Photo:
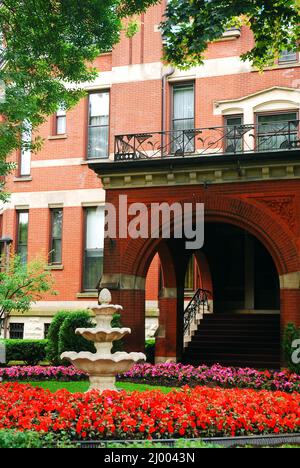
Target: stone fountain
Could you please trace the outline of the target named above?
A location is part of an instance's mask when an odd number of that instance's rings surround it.
[[[111,304],[111,294],[107,289],[103,289],[99,296],[99,305],[91,309],[94,313],[97,324],[96,328],[77,329],[75,333],[82,336],[89,341],[95,342],[96,353],[86,352],[74,353],[76,352],[66,352],[61,355],[61,359],[65,359],[72,363],[78,369],[85,372],[89,375],[90,385],[89,391],[97,389],[101,392],[107,390],[117,390],[116,385],[116,376],[130,370],[132,366],[138,362],[146,361],[146,356],[142,353],[132,353],[120,352],[112,353],[113,342],[120,340],[127,335],[131,333],[131,329],[127,328],[112,328],[111,324],[114,314],[122,310],[122,306]]]

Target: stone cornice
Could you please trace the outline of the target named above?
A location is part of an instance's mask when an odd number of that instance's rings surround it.
[[[100,175],[104,189],[123,189],[166,186],[210,184],[238,183],[260,181],[281,180],[300,179],[300,150],[268,153],[225,156],[196,156],[181,158],[172,158],[140,160],[136,161],[122,162],[92,163],[88,166]]]

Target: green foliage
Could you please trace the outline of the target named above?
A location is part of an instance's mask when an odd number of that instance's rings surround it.
[[[46,356],[46,350],[47,340],[10,340],[4,340],[6,348],[6,362],[8,363],[12,361],[23,361],[27,365],[36,365],[40,362],[45,360]]]
[[[11,256],[9,260],[7,271],[0,271],[0,329],[4,322],[9,316],[12,311],[16,311],[24,313],[30,309],[31,305],[42,298],[44,294],[50,291],[53,284],[51,273],[45,270],[45,266],[42,260],[36,259],[26,265],[22,264],[21,260],[19,256]]]
[[[70,448],[74,447],[70,440],[64,435],[60,434],[59,438],[52,434],[47,434],[30,431],[19,432],[14,430],[0,430],[0,449],[13,449],[15,448],[20,449],[43,448]]]
[[[77,328],[92,328],[96,326],[87,310],[78,311],[61,311],[56,314],[51,323],[48,333],[48,343],[46,349],[47,350],[46,355],[48,360],[54,365],[61,365],[62,363],[60,356],[64,351],[76,351],[74,352],[88,351],[94,353],[96,352],[94,345],[79,335],[74,334]],[[112,327],[117,328],[121,328],[121,317],[119,314],[115,314],[112,323]],[[123,351],[123,343],[121,339],[119,342],[115,342],[113,346],[112,352]]]
[[[147,363],[155,364],[155,339],[147,339],[146,342],[145,350],[147,358]]]
[[[77,311],[68,315],[63,322],[60,328],[59,333],[58,345],[59,355],[67,351],[71,351],[78,352],[87,351],[93,353],[97,352],[96,351],[93,343],[85,339],[82,336],[74,334],[77,328],[91,328],[95,327],[95,326],[90,315],[87,311]]]
[[[291,323],[286,326],[283,341],[283,348],[285,359],[290,370],[295,373],[300,374],[300,363],[293,362],[293,356],[296,350],[296,349],[293,345],[297,340],[300,344],[300,328],[296,327],[296,324]],[[300,346],[298,343],[298,349]]]
[[[67,317],[72,311],[58,311],[52,320],[48,333],[47,338],[48,342],[47,344],[46,351],[47,359],[54,365],[58,365],[61,363],[58,346],[59,346],[59,332],[62,324]]]
[[[166,19],[162,25],[162,30],[166,41],[165,54],[165,60],[181,68],[187,68],[202,64],[209,43],[221,38],[224,32],[231,27],[249,26],[254,34],[255,46],[242,56],[242,60],[249,60],[260,69],[273,64],[282,50],[291,50],[299,46],[300,24],[299,0],[212,0],[170,0],[167,7]]]
[[[121,315],[119,314],[114,314],[113,319],[111,324],[112,328],[122,328]],[[120,341],[115,341],[113,344],[112,353],[125,351],[124,350],[124,345],[123,340],[118,340]]]

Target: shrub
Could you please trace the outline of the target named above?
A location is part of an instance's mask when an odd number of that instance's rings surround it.
[[[147,362],[153,364],[155,363],[155,339],[148,339],[150,340],[146,340],[146,345],[145,349],[147,358]]]
[[[295,351],[296,351],[295,347],[293,347],[293,343],[297,340],[300,340],[300,328],[297,328],[295,324],[291,323],[286,326],[286,327],[284,335],[283,344],[283,349],[286,361],[288,366],[291,371],[300,374],[300,363],[295,363],[292,358]]]
[[[45,434],[32,431],[26,431],[22,432],[13,430],[0,430],[0,448],[3,449],[17,448],[18,449],[41,448],[69,448],[74,447],[66,436],[60,436],[60,440],[58,442],[53,434]]]
[[[119,314],[115,314],[114,316],[111,324],[112,328],[122,328],[121,315]],[[123,340],[118,340],[120,341],[115,341],[113,344],[112,352],[114,353],[116,352],[120,352],[124,350],[124,345]]]
[[[91,328],[96,327],[90,315],[87,311],[78,311],[69,314],[64,320],[60,327],[58,339],[58,347],[59,355],[67,351],[71,351],[78,352],[86,351],[94,353],[96,352],[93,342],[87,340],[81,336],[75,334],[76,328]]]
[[[44,361],[46,358],[46,352],[47,340],[11,340],[9,339],[4,341],[6,348],[6,362],[17,361],[25,362],[26,365],[37,365],[40,361]]]
[[[59,311],[54,317],[49,328],[47,337],[48,341],[46,349],[47,359],[54,365],[58,365],[61,361],[59,355],[58,345],[59,339],[59,332],[62,324],[67,316],[72,312],[64,311]]]

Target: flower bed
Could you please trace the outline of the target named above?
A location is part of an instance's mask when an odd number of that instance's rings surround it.
[[[65,390],[52,394],[48,391],[16,383],[8,383],[0,386],[0,429],[31,430],[41,432],[58,434],[62,432],[74,440],[117,439],[127,439],[194,438],[206,437],[288,433],[300,432],[300,395],[276,392],[245,390],[228,390],[217,388],[200,387],[193,389],[185,387],[165,395],[159,391],[126,393],[106,392],[102,395],[96,392],[85,394],[71,394]]]
[[[48,381],[52,380],[63,381],[74,381],[87,380],[87,376],[84,372],[77,370],[74,366],[66,367],[61,366],[57,367],[27,366],[15,366],[13,367],[0,368],[0,377],[5,381]]]
[[[217,365],[211,367],[203,366],[198,367],[186,366],[179,364],[170,363],[154,365],[146,364],[134,366],[131,371],[118,377],[119,381],[150,384],[150,385],[177,386],[189,385],[191,387],[202,385],[213,387],[217,386],[224,388],[245,388],[259,390],[273,390],[283,391],[289,393],[296,392],[300,392],[300,375],[290,373],[286,371],[281,372],[263,371],[262,372],[252,369],[243,369],[227,368]],[[86,380],[88,375],[72,367],[44,367],[37,366],[33,367],[20,367],[0,368],[0,376],[5,381],[39,381],[44,380],[73,381]]]
[[[202,385],[214,387],[216,386],[224,388],[245,388],[259,390],[276,390],[290,393],[295,392],[300,392],[300,375],[294,374],[287,371],[278,372],[270,371],[260,371],[253,369],[228,368],[217,365],[210,367],[204,366],[194,367],[192,366],[172,363],[153,365],[148,364],[136,365],[122,377],[122,381],[130,381],[138,383],[149,383],[152,385],[177,386],[189,385],[191,387]]]

